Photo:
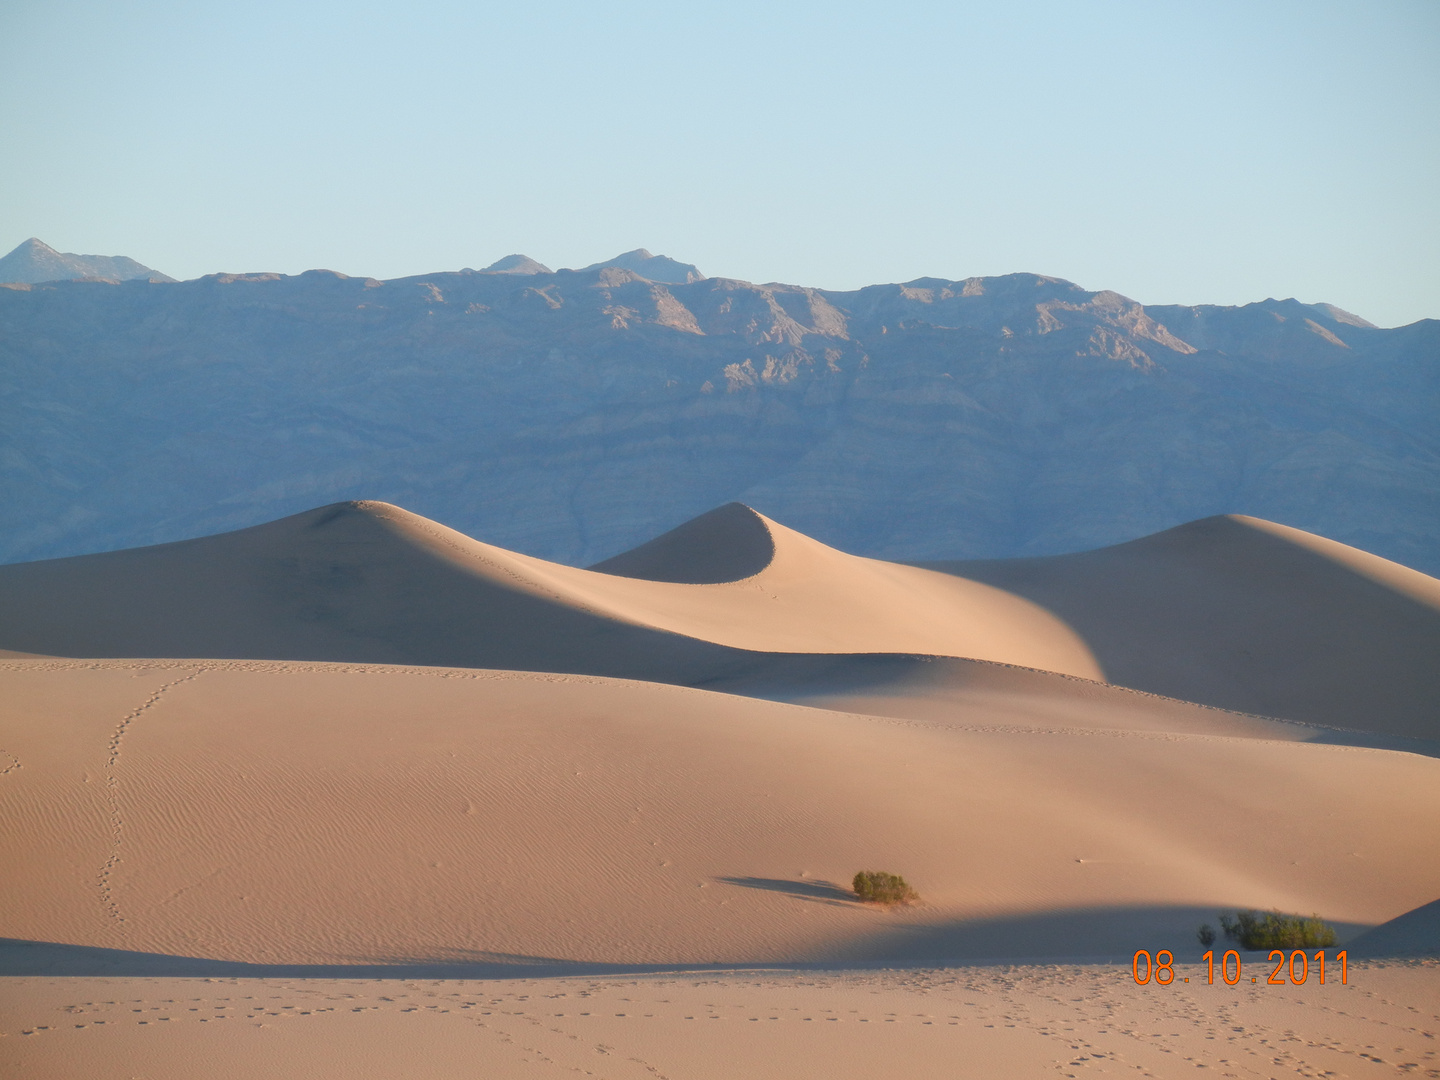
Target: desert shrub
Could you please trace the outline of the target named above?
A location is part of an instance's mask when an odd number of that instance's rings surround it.
[[[1244,910],[1233,913],[1220,913],[1219,921],[1226,937],[1248,950],[1290,949],[1333,946],[1338,941],[1335,929],[1315,915],[1304,917],[1273,912]]]
[[[918,894],[901,876],[879,871],[861,871],[856,874],[852,883],[853,890],[861,901],[885,904],[893,904],[910,902],[918,899]]]
[[[1202,924],[1197,931],[1197,938],[1202,947],[1208,947],[1213,945],[1216,939],[1216,933],[1213,927],[1208,924]]]

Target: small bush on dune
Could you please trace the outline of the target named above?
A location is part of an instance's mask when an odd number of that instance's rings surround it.
[[[1248,950],[1259,950],[1328,947],[1336,945],[1337,937],[1335,929],[1315,915],[1308,918],[1272,912],[1268,913],[1251,910],[1242,910],[1233,914],[1221,913],[1218,919],[1226,937]]]
[[[1208,947],[1214,944],[1216,937],[1215,929],[1208,924],[1202,924],[1197,931],[1197,938],[1200,944],[1204,947]]]
[[[918,899],[918,895],[901,876],[879,871],[861,871],[856,874],[852,883],[853,890],[859,899],[866,902],[885,904],[893,904],[913,902]]]

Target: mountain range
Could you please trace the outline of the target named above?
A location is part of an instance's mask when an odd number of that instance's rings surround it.
[[[954,281],[930,278],[843,291],[705,277],[696,267],[640,249],[583,269],[553,271],[520,254],[486,268],[381,281],[319,270],[298,274],[217,274],[184,283],[68,281],[0,287],[0,439],[8,520],[0,530],[0,561],[34,560],[167,541],[256,524],[330,500],[378,497],[511,549],[577,566],[598,562],[720,504],[739,500],[845,551],[903,561],[1052,555],[1111,544],[1217,514],[1248,514],[1323,535],[1434,574],[1440,562],[1440,321],[1384,330],[1329,305],[1274,299],[1238,307],[1149,305],[1035,273]]]

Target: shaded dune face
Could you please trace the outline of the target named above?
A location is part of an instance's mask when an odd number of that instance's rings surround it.
[[[348,503],[318,509],[255,528],[173,544],[3,568],[0,573],[5,648],[70,656],[188,656],[462,665],[539,670],[618,671],[641,678],[685,677],[709,672],[724,656],[715,646],[605,617],[565,598],[544,577],[525,573],[525,560],[380,504]]]
[[[1440,738],[1440,581],[1377,556],[1282,525],[1237,515],[1211,517],[1115,547],[1046,558],[923,564],[1026,597],[1063,619],[1085,639],[1110,681],[1133,688],[1235,710],[1415,738]]]
[[[590,570],[628,578],[687,584],[714,584],[735,582],[759,574],[771,563],[775,555],[775,542],[762,516],[740,503],[729,503],[693,519],[646,543],[591,566]]]
[[[1395,957],[1440,956],[1440,900],[1435,900],[1411,910],[1362,934],[1351,946],[1352,954],[1364,957]]]

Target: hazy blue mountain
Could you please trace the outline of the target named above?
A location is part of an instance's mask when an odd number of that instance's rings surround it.
[[[580,565],[601,560],[733,499],[846,550],[903,560],[1051,554],[1123,541],[1216,513],[1243,512],[1316,532],[1437,574],[1440,560],[1440,321],[1382,330],[1336,309],[1283,299],[1235,307],[1144,307],[1122,296],[1031,273],[962,281],[926,279],[841,292],[713,278],[667,284],[612,264],[582,271],[432,274],[384,282],[329,273],[218,275],[176,284],[70,282],[0,289],[0,479],[7,512],[0,524],[0,561],[15,561],[131,546],[238,528],[348,497],[388,500],[497,544]]]
[[[648,250],[641,248],[620,255],[607,261],[593,264],[584,268],[584,271],[595,271],[611,268],[629,271],[648,281],[666,284],[687,284],[704,280],[705,276],[694,265],[680,262],[665,256],[652,255]]]
[[[96,278],[120,281],[145,279],[161,282],[174,282],[171,278],[124,256],[81,255],[58,252],[33,236],[19,245],[0,260],[0,283],[38,283],[51,281]]]

